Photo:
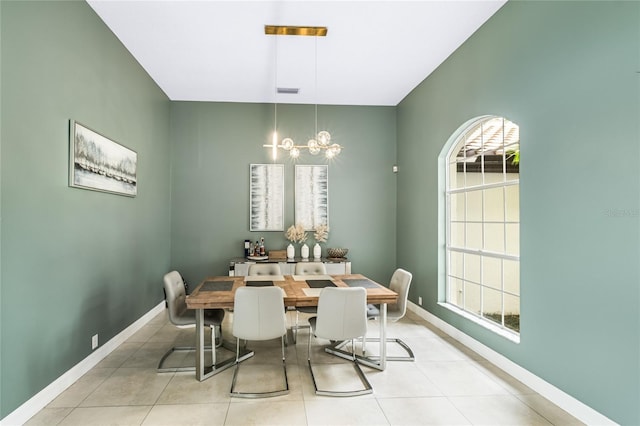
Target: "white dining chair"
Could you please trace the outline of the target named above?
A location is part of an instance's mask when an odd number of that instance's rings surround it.
[[[388,304],[387,309],[387,322],[396,322],[405,316],[409,291],[410,286],[412,279],[412,274],[404,269],[398,268],[394,272],[391,278],[389,288],[398,294],[397,302],[393,304]],[[397,344],[405,350],[408,356],[387,356],[387,361],[415,361],[415,356],[412,350],[405,342],[398,338],[388,337],[386,340],[387,343],[393,343]],[[371,304],[367,306],[367,315],[368,319],[379,319],[380,312],[377,306]],[[381,338],[368,337],[365,342],[379,342]],[[378,358],[376,357],[370,356],[370,358]]]
[[[295,267],[295,275],[327,275],[325,264],[321,262],[298,262]],[[317,314],[317,306],[302,306],[296,308],[295,325],[291,327],[292,330],[293,342],[296,343],[298,330],[302,328],[309,328],[309,325],[303,326],[299,326],[299,313],[313,315]]]
[[[355,339],[366,336],[367,331],[366,300],[366,290],[361,287],[346,288],[342,287],[326,287],[321,290],[319,298],[317,316],[310,318],[309,322],[311,327],[308,343],[308,364],[316,394],[327,396],[354,396],[372,393],[373,389],[359,365],[355,352]],[[311,359],[311,337],[312,333],[316,338],[339,341],[351,340],[352,354],[352,361],[355,369],[362,383],[363,388],[352,390],[336,390],[320,389],[317,383]]]
[[[269,275],[277,276],[282,275],[280,267],[278,263],[257,263],[253,264],[250,264],[248,270],[248,276],[271,276]]]
[[[191,328],[195,328],[196,322],[195,311],[186,308],[186,285],[180,273],[175,270],[163,275],[165,298],[168,310],[169,321],[175,326],[180,329]],[[208,309],[204,311],[204,325],[211,328],[211,335],[212,347],[204,347],[215,352],[215,348],[222,345],[222,324],[225,314],[224,309]],[[189,346],[172,346],[161,358],[157,368],[158,372],[194,371],[196,366],[168,367],[163,366],[167,359],[173,352],[180,352],[193,351],[197,348]],[[216,336],[219,343],[216,347]],[[211,356],[215,361],[215,353]]]
[[[274,286],[267,287],[241,287],[236,290],[234,302],[233,334],[236,338],[236,361],[230,393],[231,397],[243,397],[248,398],[269,397],[287,394],[289,390],[286,367],[285,350],[286,321],[284,307],[284,292],[280,287]],[[239,372],[240,340],[251,341],[262,341],[280,338],[281,342],[283,371],[284,375],[284,387],[264,392],[241,392],[236,390],[236,383]]]

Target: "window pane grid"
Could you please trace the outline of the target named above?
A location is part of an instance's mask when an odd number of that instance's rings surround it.
[[[518,192],[519,182],[517,170],[508,165],[510,149],[519,149],[519,139],[517,126],[501,118],[491,118],[475,125],[459,139],[450,152],[446,165],[446,247],[447,289],[445,295],[447,302],[504,329],[519,332],[519,231]]]
[[[477,224],[512,224],[519,225],[520,221],[489,221],[491,220],[483,221],[473,221],[453,220],[449,221],[453,224],[462,224],[466,223]]]
[[[447,250],[454,252],[482,255],[483,256],[493,257],[502,259],[515,261],[519,261],[519,256],[511,255],[500,253],[493,252],[485,250],[476,250],[470,249],[463,247],[457,247],[447,245]]]
[[[453,275],[449,275],[448,277],[454,279],[481,287],[481,288],[485,288],[493,290],[497,290],[496,288],[489,286],[483,285],[479,282],[472,280],[468,279],[464,279],[460,276]],[[520,297],[519,295],[508,291],[500,291],[501,295],[507,296]]]
[[[447,194],[465,193],[467,192],[486,189],[507,187],[510,186],[519,186],[519,179],[513,179],[505,182],[495,182],[484,184],[479,184],[457,188],[452,188],[447,190]]]

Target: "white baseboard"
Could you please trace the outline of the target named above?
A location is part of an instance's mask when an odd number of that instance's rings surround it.
[[[617,425],[612,420],[547,382],[497,352],[471,337],[415,304],[409,301],[408,310],[420,317],[485,358],[493,364],[521,382],[586,424],[591,425]]]
[[[157,315],[165,309],[165,302],[163,301],[148,312],[117,335],[112,338],[70,369],[0,421],[0,425],[7,426],[22,425],[52,401],[77,380],[92,368]]]

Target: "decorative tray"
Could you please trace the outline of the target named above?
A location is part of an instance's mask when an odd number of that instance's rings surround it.
[[[247,256],[247,259],[250,260],[257,260],[255,261],[263,260],[267,260],[270,258],[267,256]]]

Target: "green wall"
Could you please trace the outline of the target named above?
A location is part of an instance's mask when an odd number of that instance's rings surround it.
[[[181,271],[189,282],[197,283],[208,275],[227,274],[230,258],[243,256],[243,243],[246,238],[256,240],[264,236],[267,249],[285,249],[287,242],[283,232],[249,232],[249,164],[272,163],[269,150],[261,146],[269,143],[274,125],[274,106],[270,104],[252,104],[173,102],[171,114],[172,166],[172,266]],[[347,247],[354,272],[362,273],[387,283],[395,266],[396,176],[391,170],[395,160],[395,107],[318,106],[318,128],[330,130],[334,140],[344,146],[342,154],[329,163],[329,240],[323,247],[323,256],[327,247]],[[281,137],[291,136],[297,143],[304,143],[314,135],[314,106],[277,105],[278,129]],[[315,157],[304,152],[296,163],[283,154],[277,162],[285,164],[285,229],[294,223],[294,164],[328,164],[323,157]]]
[[[398,106],[398,259],[415,274],[410,299],[423,296],[424,308],[618,423],[640,424],[640,267],[640,176],[638,172],[640,140],[640,2],[509,2]],[[502,115],[520,125],[521,145],[521,342],[517,344],[493,334],[437,305],[443,299],[441,257],[438,179],[438,155],[453,132],[468,119],[486,114]]]
[[[31,1],[25,2],[1,1],[1,152],[1,350],[0,417],[4,417],[88,355],[92,335],[98,333],[103,344],[158,304],[162,300],[161,277],[169,268],[170,250],[169,100],[84,1]],[[69,119],[75,119],[138,152],[138,197],[132,198],[68,187],[68,137]]]
[[[640,424],[640,291],[640,177],[638,173],[640,106],[640,3],[633,2],[511,2],[506,5],[397,107],[320,106],[318,119],[346,149],[329,167],[330,217],[330,246],[347,246],[354,270],[385,282],[396,265],[414,272],[411,301],[422,295],[426,309],[620,424]],[[273,128],[273,105],[170,102],[84,1],[1,2],[0,263],[0,417],[4,417],[89,354],[91,336],[97,332],[104,343],[161,301],[160,278],[168,269],[177,268],[194,284],[208,274],[226,274],[229,258],[241,255],[243,239],[265,237],[268,249],[282,249],[287,245],[282,232],[248,232],[248,164],[271,162],[264,144]],[[442,281],[437,158],[450,135],[466,120],[484,114],[500,114],[520,124],[523,156],[521,171],[522,335],[519,345],[506,340],[440,307]],[[135,199],[67,187],[68,119],[76,119],[138,152],[139,193]],[[313,106],[278,105],[279,132],[303,142],[312,135]],[[285,227],[293,223],[293,163],[285,158]],[[325,163],[321,160],[304,156],[297,164]],[[396,160],[401,171],[396,175],[390,171]]]

